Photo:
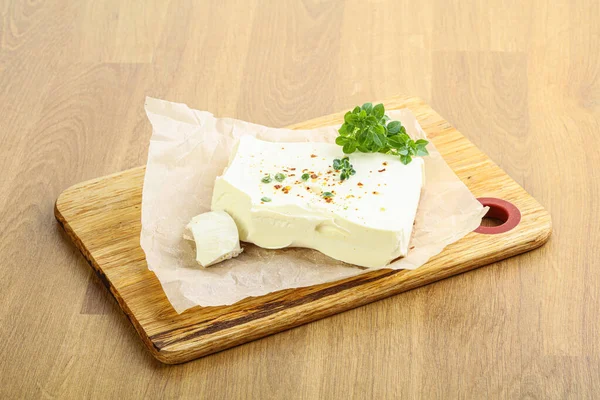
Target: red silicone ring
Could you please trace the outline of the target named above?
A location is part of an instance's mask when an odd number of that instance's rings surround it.
[[[477,200],[483,205],[490,208],[485,217],[495,218],[504,222],[497,226],[479,226],[474,232],[485,234],[500,234],[509,231],[518,225],[521,219],[521,214],[518,208],[511,203],[507,201],[495,198],[478,198]]]

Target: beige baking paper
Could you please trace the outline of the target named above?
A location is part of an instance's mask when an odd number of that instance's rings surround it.
[[[250,296],[258,296],[284,289],[314,285],[354,276],[370,270],[339,262],[313,250],[300,248],[269,250],[245,243],[241,256],[203,270],[195,263],[193,251],[189,243],[182,238],[184,228],[193,216],[209,211],[214,181],[227,165],[231,149],[240,136],[251,135],[263,140],[285,142],[333,142],[337,134],[337,126],[306,130],[293,130],[267,127],[230,118],[216,118],[209,112],[190,109],[186,105],[150,98],[146,98],[145,109],[153,128],[143,189],[141,246],[145,252],[148,266],[158,277],[169,300],[178,314],[195,305],[208,306],[228,305]],[[426,182],[417,214],[415,227],[408,256],[385,267],[396,269],[416,269],[449,244],[458,240],[478,227],[486,211],[448,166],[431,142],[428,147],[431,156],[425,157],[425,172]],[[401,121],[413,139],[426,137],[415,117],[408,109],[387,112],[392,119]]]

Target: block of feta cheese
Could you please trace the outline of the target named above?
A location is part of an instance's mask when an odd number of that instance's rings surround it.
[[[234,221],[225,211],[212,211],[195,216],[186,227],[183,235],[184,239],[195,242],[196,252],[196,260],[201,267],[206,267],[237,256],[244,250],[240,246],[238,230]]]
[[[250,136],[243,136],[232,152],[229,164],[222,175],[216,179],[212,201],[212,210],[226,211],[234,220],[237,226],[240,240],[270,249],[290,247],[303,247],[315,249],[335,259],[360,266],[373,268],[383,266],[407,253],[424,179],[424,164],[420,157],[405,166],[396,157],[379,153],[352,153],[348,159],[357,173],[346,180],[340,181],[340,172],[333,170],[333,160],[345,157],[340,146],[327,143],[282,143],[262,141]]]

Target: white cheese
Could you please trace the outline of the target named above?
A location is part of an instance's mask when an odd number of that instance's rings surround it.
[[[397,157],[376,153],[367,154],[355,153],[350,155],[350,162],[356,171],[354,176],[342,182],[332,167],[333,160],[344,156],[340,146],[326,143],[279,143],[262,141],[250,136],[243,136],[234,150],[229,165],[221,176],[216,179],[212,201],[212,210],[224,210],[235,220],[241,240],[266,248],[304,247],[315,249],[338,260],[365,267],[380,267],[407,254],[414,221],[423,183],[423,159],[415,158],[409,165],[403,165]],[[285,180],[264,183],[260,180],[268,173],[273,178],[276,173],[286,174]],[[325,192],[333,192],[333,197],[328,200],[321,195]],[[305,182],[300,177],[307,172],[312,177]]]
[[[221,211],[214,211],[201,214],[194,217],[186,227],[183,236],[185,240],[195,241],[196,253],[196,260],[201,267],[206,267],[236,256],[242,252],[239,241],[238,231],[235,223],[231,216],[225,212]]]

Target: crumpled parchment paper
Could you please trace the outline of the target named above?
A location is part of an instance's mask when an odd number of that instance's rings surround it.
[[[191,218],[210,209],[214,181],[227,165],[231,148],[241,135],[253,135],[262,140],[294,142],[311,141],[333,142],[337,134],[338,125],[310,130],[293,130],[267,127],[230,118],[216,118],[209,112],[190,109],[185,105],[146,97],[145,109],[153,128],[143,189],[141,246],[145,253],[149,269],[155,273],[174,309],[179,313],[196,305],[205,306],[229,305],[249,296],[258,296],[282,289],[307,286],[338,280],[363,273],[370,270],[339,262],[311,249],[293,248],[277,250],[263,249],[251,244],[244,244],[245,250],[239,257],[206,269],[200,268],[196,263],[191,245],[182,238],[184,228]],[[431,156],[425,157],[425,185],[418,210],[411,244],[413,248],[406,257],[385,267],[394,269],[416,269],[446,246],[458,240],[478,227],[487,209],[480,204],[445,162],[431,142],[428,147]],[[386,112],[392,119],[400,120],[413,139],[427,137],[415,117],[408,109]]]

